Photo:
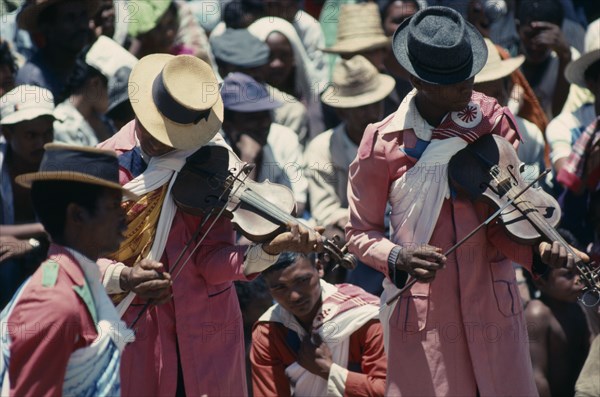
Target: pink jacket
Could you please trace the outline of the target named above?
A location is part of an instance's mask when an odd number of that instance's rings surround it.
[[[175,394],[177,381],[177,349],[179,352],[187,396],[243,396],[247,394],[245,367],[243,328],[236,292],[232,280],[246,280],[243,271],[243,264],[246,247],[233,245],[235,236],[230,221],[223,219],[217,223],[193,258],[183,269],[173,285],[173,299],[168,303],[149,309],[136,325],[136,341],[125,349],[121,366],[122,396],[171,396]],[[161,261],[168,271],[199,223],[199,218],[177,210]],[[120,155],[135,148],[134,122],[130,122],[114,136],[101,144],[102,148],[115,150]],[[145,302],[136,298],[124,316],[125,321],[130,325]],[[120,181],[123,185],[131,179],[131,174],[121,166]]]
[[[448,258],[445,269],[439,271],[431,284],[416,283],[411,290],[402,296],[390,318],[390,348],[388,352],[388,374],[386,396],[475,396],[478,389],[481,396],[537,396],[529,355],[527,330],[511,260],[528,267],[531,263],[532,249],[512,242],[498,225],[492,225],[478,232]],[[397,111],[381,122],[369,126],[365,132],[356,158],[350,168],[348,195],[350,204],[350,222],[347,228],[350,251],[357,254],[366,263],[388,276],[387,259],[394,244],[384,237],[384,215],[390,185],[416,163],[416,159],[408,156],[401,148],[412,148],[417,143],[413,129],[385,130],[398,115]],[[493,211],[485,205],[457,199],[445,199],[430,244],[446,250],[472,230]],[[518,137],[510,116],[504,113],[496,125],[491,120],[488,132],[502,135],[514,142]],[[471,101],[491,101],[475,92]],[[447,116],[439,127],[450,121]]]

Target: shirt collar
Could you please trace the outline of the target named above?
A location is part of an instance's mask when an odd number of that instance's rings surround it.
[[[420,114],[416,106],[415,100],[417,91],[414,89],[408,93],[402,101],[398,109],[395,113],[392,119],[388,124],[380,133],[383,134],[400,131],[408,129],[412,129],[420,140],[430,141],[434,127],[429,124]]]

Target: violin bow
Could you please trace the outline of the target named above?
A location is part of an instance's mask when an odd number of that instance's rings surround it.
[[[550,171],[550,169],[545,169],[536,179],[532,181],[513,197],[509,200],[489,217],[458,242],[446,251],[443,255],[448,256],[453,252],[461,245],[469,239],[483,227],[486,226],[499,216],[505,209],[511,205],[524,193],[534,185],[545,177]],[[404,292],[412,287],[418,280],[417,278],[413,278],[404,285],[404,286],[386,301],[386,305],[390,305],[401,296]]]
[[[196,244],[191,252],[183,263],[180,262],[188,250],[194,240],[197,239],[203,228],[213,214],[216,208],[216,206],[206,213],[192,236],[187,242],[178,256],[171,270],[171,274],[182,264],[176,274],[172,278],[172,282],[176,279],[212,229],[225,210],[230,201],[229,198],[220,209],[204,234]],[[254,164],[246,164],[238,172],[231,183],[226,187],[218,198],[217,202],[221,201],[227,192],[227,190],[235,180],[239,180],[244,181],[248,176],[247,170],[254,168]],[[130,328],[134,328],[137,323],[152,303],[152,300],[148,300],[144,305],[132,323]],[[241,180],[239,176],[244,172],[246,172],[245,177]],[[242,184],[239,184],[234,191],[235,193],[240,188]]]

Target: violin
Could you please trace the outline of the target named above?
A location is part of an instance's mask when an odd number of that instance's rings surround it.
[[[236,230],[253,242],[266,242],[283,232],[292,224],[300,224],[295,217],[296,205],[292,191],[285,186],[267,181],[259,183],[246,177],[253,165],[245,165],[233,152],[222,146],[209,145],[203,147],[190,156],[176,178],[171,191],[175,203],[182,211],[198,216],[204,216],[215,209],[223,208],[223,214],[229,218]],[[350,269],[356,268],[357,258],[347,252],[347,246],[338,247],[339,239],[324,239],[325,261]]]
[[[540,188],[529,188],[521,176],[520,161],[512,144],[502,137],[494,134],[488,134],[480,138],[455,154],[451,159],[448,166],[448,175],[451,185],[457,193],[465,195],[472,200],[481,200],[495,207],[503,209],[499,215],[499,220],[511,239],[524,244],[531,245],[544,241],[561,243],[574,258],[574,268],[584,286],[583,293],[580,299],[584,305],[592,307],[600,303],[600,269],[592,263],[585,263],[555,229],[560,221],[561,213],[558,202]]]

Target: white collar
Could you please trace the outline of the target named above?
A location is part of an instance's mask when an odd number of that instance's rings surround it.
[[[413,130],[419,139],[427,141],[430,141],[434,127],[429,124],[420,114],[416,106],[415,101],[417,90],[413,88],[402,101],[398,109],[395,113],[391,121],[380,133],[383,134],[409,129]]]

